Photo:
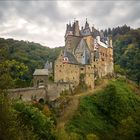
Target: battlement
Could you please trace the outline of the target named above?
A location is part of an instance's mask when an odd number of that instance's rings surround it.
[[[102,46],[106,48],[108,47],[112,47],[112,39],[109,35],[109,37],[104,36],[104,34],[102,30],[101,31],[97,30],[93,25],[91,28],[86,18],[85,26],[84,27],[82,26],[80,31],[79,25],[79,21],[77,20],[74,21],[73,24],[70,23],[66,25],[65,41],[67,42],[68,38],[68,36],[78,37],[82,37],[80,38],[84,37],[91,36]]]

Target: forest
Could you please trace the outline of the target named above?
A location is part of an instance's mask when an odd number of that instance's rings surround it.
[[[35,69],[39,68],[43,68],[46,62],[47,61],[54,62],[60,52],[60,51],[62,47],[52,48],[46,47],[41,45],[37,43],[25,41],[21,41],[10,39],[6,39],[0,38],[0,70],[1,68],[0,75],[0,81],[3,81],[3,78],[4,80],[7,73],[11,79],[11,83],[12,82],[9,88],[15,88],[32,86],[32,76]]]

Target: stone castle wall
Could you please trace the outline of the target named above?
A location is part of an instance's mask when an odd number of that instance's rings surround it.
[[[88,87],[89,88],[95,89],[94,88],[94,72],[93,74],[94,70],[94,67],[93,69],[92,65],[86,65],[85,68],[85,82]]]
[[[80,71],[79,70],[79,65],[73,64],[67,64],[62,62],[62,60],[60,61],[56,61],[55,66],[54,75],[55,79],[53,80],[56,82],[60,82],[58,81],[63,82],[72,82],[76,84],[80,83],[79,82]]]
[[[58,98],[59,96],[60,98],[60,93],[65,92],[63,91],[69,90],[73,88],[73,84],[65,83],[48,83],[47,87],[42,88],[30,87],[26,88],[10,89],[8,91],[9,98],[14,99],[22,99],[24,101],[30,101],[34,99],[36,99],[38,101],[41,99],[45,100],[43,101],[50,100],[54,100]]]
[[[34,98],[36,98],[36,99],[38,102],[41,98],[45,100],[47,99],[47,93],[45,88],[37,88],[33,87],[30,87],[26,88],[22,88],[14,89],[10,89],[8,90],[9,94],[8,94],[11,99],[22,99],[24,101],[30,101]]]
[[[99,76],[100,77],[104,76],[108,74],[112,74],[113,72],[113,49],[111,48],[105,48],[100,46],[99,49],[100,57],[98,61],[99,62],[95,62],[97,66],[96,66],[98,70]]]

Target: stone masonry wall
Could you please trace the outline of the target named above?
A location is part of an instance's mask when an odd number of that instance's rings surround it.
[[[49,100],[54,100],[58,98],[59,96],[60,98],[60,93],[64,92],[62,91],[70,90],[70,88],[73,88],[73,85],[68,83],[48,83],[47,87],[41,88],[32,87],[24,88],[14,89],[10,89],[8,90],[9,96],[12,99],[22,99],[24,101],[30,101],[35,98],[38,102],[40,99],[44,99],[44,101]]]
[[[94,68],[90,65],[86,65],[85,68],[85,82],[89,89],[90,88],[94,89]]]
[[[45,89],[46,88],[40,88],[30,87],[28,88],[24,88],[14,89],[10,89],[8,90],[9,94],[9,97],[12,99],[20,99],[20,98],[24,101],[31,101],[35,96],[37,101],[39,101],[42,97],[45,101],[47,98],[47,93]]]
[[[55,74],[54,72],[55,78],[55,82],[60,82],[58,81],[67,82],[72,82],[76,84],[77,86],[79,83],[79,75],[80,77],[79,65],[69,64],[66,63],[65,65],[63,62],[56,61],[55,66]]]

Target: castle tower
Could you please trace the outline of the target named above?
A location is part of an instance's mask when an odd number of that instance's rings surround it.
[[[74,51],[74,50],[78,44],[81,39],[79,27],[79,23],[77,20],[75,21],[74,22],[71,26],[71,23],[67,24],[66,28],[65,41],[65,47],[66,51],[73,53]]]
[[[78,36],[80,36],[79,23],[77,19],[75,22],[74,20],[73,29],[73,35]]]
[[[112,37],[110,36],[108,36],[108,47],[109,47],[113,48],[112,41]]]
[[[65,38],[66,41],[67,36],[72,35],[73,35],[73,29],[71,25],[71,23],[70,23],[66,25],[66,29]]]
[[[114,68],[113,57],[113,51],[112,38],[111,36],[108,36],[108,49],[107,47],[108,51],[107,49],[108,53],[108,61],[109,67],[108,68],[108,72],[112,74],[114,72]]]

